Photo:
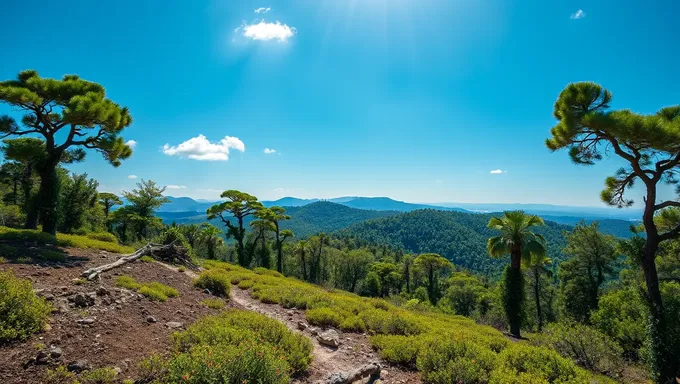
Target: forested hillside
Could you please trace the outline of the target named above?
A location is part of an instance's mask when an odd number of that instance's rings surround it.
[[[431,252],[440,254],[450,260],[456,265],[477,272],[496,274],[500,272],[507,261],[489,258],[486,247],[486,240],[495,233],[487,227],[488,220],[498,214],[471,214],[451,211],[447,212],[431,209],[409,212],[356,224],[338,232],[338,236],[359,239],[370,243],[385,244],[403,248],[406,252],[419,253]],[[562,232],[572,230],[569,226],[547,221],[546,226],[536,228],[536,232],[542,234],[547,240],[549,257],[553,259],[555,265],[566,258],[561,251],[567,245]]]
[[[291,216],[291,219],[282,223],[282,229],[291,229],[297,238],[305,238],[320,232],[333,232],[363,221],[394,215],[399,212],[388,211],[361,210],[330,202],[321,201],[302,206],[292,207],[286,207],[286,213]],[[195,212],[158,212],[157,214],[165,224],[175,223],[180,224],[200,224],[208,221],[206,214]],[[223,227],[223,223],[218,219],[213,219],[211,223],[219,227]],[[246,226],[254,219],[249,216],[245,220]]]

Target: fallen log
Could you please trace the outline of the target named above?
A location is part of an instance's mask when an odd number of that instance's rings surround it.
[[[198,268],[192,261],[184,247],[177,246],[173,243],[165,245],[150,243],[130,254],[123,256],[114,262],[85,270],[81,275],[90,281],[96,278],[102,273],[121,266],[127,263],[135,260],[143,256],[147,255],[163,261],[182,264],[192,269]]]

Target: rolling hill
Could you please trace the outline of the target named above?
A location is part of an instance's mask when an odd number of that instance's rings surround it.
[[[282,229],[291,229],[298,238],[304,238],[322,232],[333,232],[363,221],[394,215],[399,213],[394,211],[378,211],[357,209],[329,202],[321,201],[302,206],[294,207],[285,207],[287,214],[291,216],[290,220],[282,222]],[[206,214],[194,211],[176,212],[168,212],[160,211],[155,214],[167,224],[174,222],[180,224],[199,224],[206,221]],[[222,227],[223,223],[219,220],[212,220],[212,224]],[[250,223],[253,217],[247,217],[246,226]]]
[[[490,258],[487,253],[486,244],[488,238],[498,234],[486,227],[488,220],[496,214],[474,214],[451,211],[446,212],[432,209],[425,209],[354,224],[335,233],[339,236],[352,238],[378,244],[387,244],[402,248],[407,252],[420,253],[431,252],[438,253],[452,261],[456,265],[478,272],[498,274],[507,261]],[[566,258],[561,251],[567,245],[562,232],[572,228],[569,226],[547,221],[545,227],[537,228],[536,232],[545,236],[548,243],[548,252],[555,265]]]

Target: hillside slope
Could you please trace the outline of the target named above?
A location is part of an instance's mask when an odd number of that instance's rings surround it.
[[[379,211],[355,209],[339,204],[324,201],[320,201],[302,206],[294,207],[285,207],[287,214],[291,216],[290,220],[281,223],[281,228],[292,230],[297,238],[304,238],[322,232],[333,232],[363,221],[399,214],[393,211]],[[189,212],[157,212],[157,216],[161,218],[165,224],[169,224],[173,222],[180,224],[199,224],[207,221],[206,214],[191,211]],[[212,220],[211,223],[219,227],[224,226],[220,220]],[[245,222],[247,226],[252,220],[252,216],[246,218]]]
[[[386,244],[403,248],[406,252],[420,253],[431,252],[438,253],[452,261],[455,265],[479,272],[495,274],[500,272],[506,260],[492,259],[488,256],[486,248],[487,238],[498,234],[494,231],[486,228],[489,219],[498,214],[471,214],[451,211],[447,212],[430,209],[410,212],[355,224],[336,233],[340,236],[344,236],[380,244]],[[548,243],[548,252],[555,265],[565,258],[560,251],[567,245],[561,231],[571,230],[571,227],[548,221],[545,227],[537,228],[536,232],[545,236]]]

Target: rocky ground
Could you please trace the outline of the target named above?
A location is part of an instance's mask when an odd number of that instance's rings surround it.
[[[136,378],[137,362],[155,352],[166,354],[171,351],[171,333],[181,330],[202,316],[219,313],[200,304],[209,294],[192,286],[194,274],[190,271],[182,273],[165,264],[136,261],[102,274],[98,281],[84,282],[79,276],[86,269],[115,261],[120,255],[100,251],[76,249],[64,249],[69,255],[66,262],[36,264],[0,263],[0,270],[11,269],[20,277],[30,279],[38,293],[53,304],[53,312],[46,330],[34,335],[26,342],[0,346],[0,376],[5,384],[32,383],[46,383],[45,376],[47,369],[63,365],[75,370],[108,367],[117,369],[119,381]],[[319,329],[306,325],[304,311],[261,303],[251,298],[249,292],[233,286],[231,302],[227,306],[258,312],[281,321],[291,329],[304,334],[314,343],[313,362],[305,376],[295,378],[293,382],[301,384],[342,382],[343,378],[360,375],[362,369],[371,374],[380,372],[381,383],[420,383],[417,373],[388,365],[371,349],[367,335]],[[115,286],[115,278],[123,274],[132,276],[139,282],[158,282],[171,286],[179,291],[179,297],[169,299],[163,303],[151,301],[135,292]],[[370,382],[367,377],[358,382]]]

